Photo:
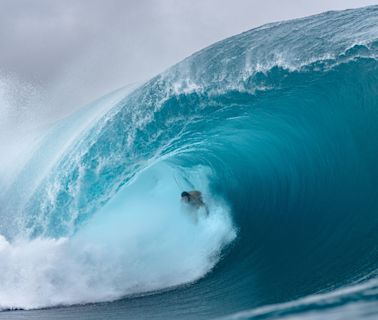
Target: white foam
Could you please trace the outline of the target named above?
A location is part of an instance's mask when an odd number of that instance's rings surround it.
[[[180,174],[167,165],[161,164],[145,170],[131,185],[124,188],[76,234],[72,238],[50,239],[18,240],[10,243],[0,235],[0,308],[37,308],[49,306],[112,300],[131,294],[135,294],[172,287],[197,280],[212,269],[220,257],[221,249],[236,237],[227,207],[224,203],[209,196],[207,188],[207,169],[198,166],[188,177],[195,187],[203,190],[211,212],[208,218],[200,214],[196,222],[182,207],[179,197],[183,187],[191,187]]]

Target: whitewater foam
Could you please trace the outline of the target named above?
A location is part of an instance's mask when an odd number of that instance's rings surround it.
[[[185,178],[166,164],[158,164],[141,173],[132,183],[123,189],[73,236],[54,239],[49,238],[19,239],[9,242],[1,235],[0,240],[0,284],[0,308],[5,309],[21,308],[28,309],[51,306],[114,300],[129,295],[139,294],[176,286],[198,280],[211,270],[219,259],[223,247],[234,239],[236,235],[229,216],[229,208],[218,199],[212,199],[207,187],[207,169],[197,168]],[[204,192],[211,214],[207,219],[199,213],[198,219],[194,219],[183,209],[179,200],[180,186],[190,187],[184,179],[188,179]]]

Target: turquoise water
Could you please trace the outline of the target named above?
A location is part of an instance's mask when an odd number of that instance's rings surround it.
[[[137,88],[120,90],[101,99],[59,124],[48,133],[0,200],[4,204],[1,213],[8,224],[1,224],[0,253],[3,264],[0,268],[0,306],[3,310],[16,309],[29,310],[0,313],[0,318],[16,318],[107,319],[215,319],[372,319],[377,317],[378,217],[378,62],[378,6],[359,9],[327,13],[302,19],[266,25],[219,42],[195,54]],[[179,194],[185,189],[201,189],[210,210],[210,217],[192,217],[179,202]]]

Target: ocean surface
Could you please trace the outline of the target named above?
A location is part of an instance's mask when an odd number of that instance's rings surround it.
[[[144,84],[120,89],[98,100],[56,124],[36,144],[6,182],[1,181],[0,212],[0,319],[305,319],[378,319],[378,5],[365,8],[325,13],[301,19],[268,24],[221,41],[196,53]],[[181,190],[201,190],[211,215],[188,211],[180,201]]]

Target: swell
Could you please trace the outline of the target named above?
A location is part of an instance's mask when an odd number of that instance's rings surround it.
[[[101,254],[95,264],[100,266],[84,284],[99,281],[106,284],[106,295],[85,296],[88,286],[77,297],[70,291],[60,300],[48,301],[48,305],[110,300],[133,294],[196,281],[193,285],[178,290],[181,304],[194,307],[189,311],[198,319],[296,299],[317,292],[325,292],[360,281],[377,269],[378,182],[378,146],[375,138],[378,134],[377,54],[376,29],[377,6],[364,9],[333,14],[334,26],[328,26],[331,18],[328,14],[287,23],[270,25],[221,42],[189,58],[126,96],[94,123],[84,130],[40,179],[41,183],[29,194],[19,212],[19,233],[27,232],[30,238],[35,240],[67,237],[87,246],[101,233],[99,244],[118,249],[115,255],[107,256],[109,263],[101,270]],[[129,277],[122,272],[112,278],[110,270],[114,259],[127,261],[116,266],[127,269],[136,261],[142,261],[144,266],[152,264],[163,253],[153,246],[140,254],[136,248],[128,247],[135,255],[125,257],[118,254],[129,240],[117,225],[129,225],[141,212],[145,215],[156,208],[144,207],[147,194],[157,200],[159,222],[151,234],[156,236],[179,209],[165,204],[176,201],[181,188],[199,188],[206,190],[207,200],[219,209],[211,222],[194,227],[180,218],[164,243],[174,243],[186,229],[193,233],[168,250],[164,264],[151,271],[153,287],[143,282],[144,273],[132,277],[136,282],[124,287],[118,285],[120,279],[127,284]],[[191,270],[201,270],[187,278],[180,277],[188,270],[177,264],[174,269],[179,271],[172,281],[165,272],[182,247],[193,242],[197,235],[203,235],[202,241],[189,248],[194,255],[199,250],[198,263]],[[306,29],[316,33],[311,38],[318,46],[314,52],[299,52],[305,47]],[[255,52],[267,53],[278,38],[287,41],[275,49],[283,55],[254,56]],[[141,223],[134,240],[143,239],[142,243],[153,243],[142,231],[150,225]],[[268,28],[272,35],[270,46],[255,47]],[[199,313],[194,306],[199,303],[193,296],[208,302]],[[294,26],[304,30],[299,39],[291,31]],[[321,39],[315,36],[327,27],[331,29]],[[126,216],[120,208],[126,206],[134,216]],[[79,252],[80,262],[94,262]],[[344,30],[354,29],[359,22],[359,29],[352,35]],[[136,199],[124,200],[133,189]],[[335,28],[340,31],[336,43],[333,34]],[[228,247],[235,237],[235,224],[238,231],[238,238]],[[174,298],[168,293],[163,293],[166,299]],[[32,307],[44,305],[32,301]],[[100,226],[108,225],[102,234]],[[95,287],[100,292],[104,287]]]
[[[265,84],[276,89],[249,93],[245,91],[230,91],[220,95],[192,93],[175,96],[167,100],[151,121],[141,131],[150,133],[143,136],[139,130],[134,141],[139,156],[168,164],[184,173],[192,172],[198,165],[209,169],[209,193],[225,200],[230,206],[239,236],[229,251],[211,274],[194,286],[193,290],[201,292],[201,297],[213,302],[207,308],[232,311],[264,304],[286,301],[315,292],[328,290],[358,281],[377,268],[376,233],[378,222],[376,215],[378,190],[376,184],[378,173],[375,164],[377,160],[377,145],[370,139],[378,134],[377,96],[374,91],[377,80],[377,61],[371,58],[358,58],[328,70],[320,69],[318,64],[296,72],[275,68],[263,75]],[[191,177],[182,179],[179,185],[198,186]],[[214,295],[227,296],[227,301],[219,305]],[[117,134],[112,130],[106,136],[106,143]],[[160,134],[153,134],[155,128],[161,129],[164,122],[166,126]],[[169,195],[174,199],[180,193],[178,189]],[[159,152],[151,148],[154,143],[160,146]],[[168,125],[175,119],[175,125]],[[144,153],[143,145],[149,153]],[[142,167],[149,166],[147,161]],[[172,180],[166,184],[178,182]]]

